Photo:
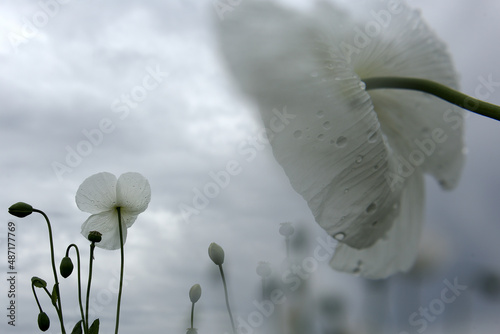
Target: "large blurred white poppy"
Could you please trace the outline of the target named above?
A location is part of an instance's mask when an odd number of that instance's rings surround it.
[[[151,198],[151,191],[149,183],[141,174],[129,172],[121,175],[118,179],[111,173],[103,172],[88,177],[80,186],[75,197],[77,206],[81,210],[92,214],[82,225],[81,234],[87,238],[90,231],[99,231],[102,235],[102,239],[96,246],[106,249],[114,250],[120,248],[120,240],[117,208],[120,208],[123,239],[123,243],[125,243],[127,234],[127,228],[131,227],[138,215],[146,210]]]
[[[373,278],[381,278],[410,268],[416,257],[423,219],[424,191],[423,173],[430,173],[446,189],[451,189],[458,181],[463,164],[462,113],[445,102],[420,92],[396,90],[366,91],[362,79],[389,76],[413,77],[433,80],[456,89],[458,85],[456,75],[445,47],[420,18],[420,14],[399,1],[386,1],[369,1],[359,7],[355,17],[348,12],[326,2],[320,2],[308,13],[297,12],[266,1],[244,1],[221,20],[217,19],[217,34],[222,53],[232,74],[241,88],[258,106],[264,125],[268,131],[273,153],[287,175],[293,187],[307,202],[317,222],[339,243],[331,262],[333,268]],[[276,111],[284,109],[288,112],[286,126],[275,127]]]

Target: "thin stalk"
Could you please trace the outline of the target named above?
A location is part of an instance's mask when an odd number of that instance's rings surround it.
[[[44,312],[43,311],[39,302],[35,289],[34,284],[32,284],[32,289],[36,302],[40,312]],[[50,298],[50,295],[49,296]]]
[[[123,285],[124,267],[124,249],[123,234],[123,230],[121,222],[121,208],[117,206],[118,218],[119,229],[120,241],[120,253],[121,257],[120,276],[119,290],[117,304],[116,322],[115,325],[115,334],[118,334],[119,323],[120,309],[122,290]]]
[[[89,312],[89,305],[90,297],[91,285],[93,269],[94,252],[95,248],[95,242],[91,242],[90,246],[89,265],[89,276],[87,285],[86,300],[85,318],[83,322],[84,322],[84,327],[86,330],[87,333],[89,329],[89,318],[88,320]]]
[[[236,329],[235,327],[233,318],[229,303],[227,288],[227,286],[224,273],[222,266],[223,265],[219,265],[219,267],[223,283],[225,295],[226,304],[232,327],[233,331],[234,334],[236,334]]]
[[[33,208],[33,212],[37,212],[41,214],[45,219],[47,223],[49,235],[49,239],[51,254],[51,262],[53,273],[55,284],[54,288],[57,294],[57,305],[56,309],[60,324],[62,334],[66,334],[64,326],[63,314],[62,307],[61,296],[59,292],[59,284],[57,272],[55,264],[54,253],[54,249],[52,231],[50,221],[47,215],[43,211]]]
[[[78,295],[79,305],[81,316],[84,326],[84,333],[87,334],[88,332],[88,327],[87,329],[88,324],[86,321],[85,314],[83,308],[82,300],[81,287],[81,272],[80,255],[78,247],[74,244],[70,244],[67,249],[66,254],[67,257],[72,246],[73,248],[74,246],[77,255],[77,259],[78,285]]]
[[[366,90],[381,89],[404,89],[420,91],[431,94],[460,107],[473,112],[496,120],[500,120],[500,106],[488,103],[469,96],[451,88],[436,82],[426,79],[399,77],[374,77],[361,80],[366,84]]]
[[[286,259],[289,260],[290,256],[290,240],[289,236],[286,236],[285,238],[286,254]]]
[[[192,303],[191,316],[191,328],[194,328],[194,309],[195,303]]]

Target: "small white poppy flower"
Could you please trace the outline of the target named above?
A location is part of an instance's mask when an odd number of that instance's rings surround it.
[[[362,80],[374,77],[412,77],[432,80],[456,89],[457,77],[445,46],[420,18],[420,14],[399,1],[371,1],[362,6],[356,17],[326,2],[318,2],[310,13],[300,13],[269,2],[245,1],[222,20],[217,20],[217,33],[223,55],[232,74],[243,91],[257,104],[276,159],[283,168],[293,187],[307,202],[317,222],[339,243],[331,262],[333,268],[372,278],[381,278],[410,268],[416,257],[423,219],[424,193],[424,172],[434,176],[445,189],[451,189],[458,182],[464,158],[462,136],[463,112],[441,100],[421,92],[397,90],[376,90],[367,92]],[[280,116],[275,110],[286,110]]]
[[[151,198],[151,190],[148,180],[138,173],[129,172],[121,175],[118,179],[111,173],[103,172],[89,177],[82,183],[77,191],[75,200],[79,209],[92,214],[82,225],[81,234],[87,238],[91,231],[99,231],[102,235],[102,240],[95,245],[98,247],[111,250],[120,249],[120,242],[117,207],[120,208],[123,237],[123,242],[125,243],[127,232],[127,228],[131,227],[138,215],[146,210]]]

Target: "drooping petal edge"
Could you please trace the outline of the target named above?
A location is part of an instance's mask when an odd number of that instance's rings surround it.
[[[92,215],[82,224],[81,233],[86,239],[90,231],[99,231],[102,235],[102,239],[96,246],[104,249],[115,250],[120,248],[120,240],[118,220],[118,214],[116,209]],[[127,226],[122,218],[122,225],[123,243],[125,244],[127,233]]]
[[[421,173],[417,172],[408,179],[407,185],[402,195],[400,207],[400,214],[395,220],[392,227],[384,238],[379,241],[369,248],[358,250],[341,243],[337,247],[329,265],[336,270],[351,273],[358,274],[366,278],[375,279],[382,279],[398,272],[405,272],[411,268],[417,256],[423,223],[424,201],[424,181]]]

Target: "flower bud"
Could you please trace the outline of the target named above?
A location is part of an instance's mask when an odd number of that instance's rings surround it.
[[[101,241],[102,239],[102,233],[101,233],[97,231],[90,231],[88,236],[88,240],[92,242],[97,243]]]
[[[38,277],[34,276],[31,279],[32,285],[33,285],[38,288],[45,288],[47,285],[46,281]]]
[[[73,270],[74,266],[72,262],[71,258],[66,256],[61,260],[60,267],[60,272],[62,277],[66,278],[70,276]]]
[[[189,292],[189,297],[192,303],[195,303],[200,299],[201,295],[201,286],[198,284],[196,284],[192,286]]]
[[[213,262],[217,265],[222,265],[224,261],[224,252],[222,248],[222,247],[215,243],[211,243],[209,246],[208,250],[209,256]]]
[[[30,205],[26,203],[23,202],[19,202],[14,204],[8,209],[9,213],[17,217],[21,218],[25,217],[29,215],[33,212],[33,207]]]
[[[264,278],[268,277],[271,275],[272,271],[270,264],[267,262],[260,261],[256,269],[257,274],[261,277]]]
[[[292,224],[288,222],[286,222],[280,224],[279,233],[284,236],[287,237],[291,236],[294,232],[294,228]]]
[[[40,312],[38,316],[38,326],[40,330],[45,332],[46,331],[49,329],[50,325],[50,320],[48,316],[45,312]]]

